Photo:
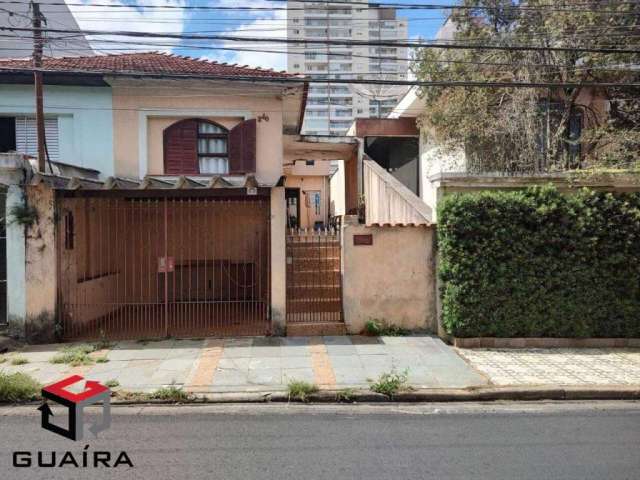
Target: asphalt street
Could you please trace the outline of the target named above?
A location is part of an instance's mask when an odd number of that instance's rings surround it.
[[[640,402],[534,403],[501,404],[355,405],[351,406],[313,405],[230,405],[167,407],[113,407],[111,428],[95,438],[88,431],[83,440],[75,442],[41,429],[37,406],[0,408],[1,479],[76,479],[81,478],[210,479],[367,479],[640,479]],[[135,466],[92,467],[95,452],[110,452],[112,465],[122,450]],[[39,451],[48,463],[54,450],[58,465],[67,450],[81,466],[84,451],[89,467],[76,467],[69,461],[62,467],[37,467]],[[30,456],[32,467],[13,467],[13,452],[20,452],[21,463]],[[89,425],[97,410],[91,410],[84,424]],[[65,419],[58,409],[56,422],[64,423]]]

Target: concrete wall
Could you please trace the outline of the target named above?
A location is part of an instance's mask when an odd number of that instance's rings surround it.
[[[368,320],[377,320],[409,329],[425,329],[435,332],[437,328],[434,247],[435,229],[428,227],[367,227],[347,222],[343,228],[343,305],[346,325],[349,332],[355,334],[361,332]],[[373,242],[371,246],[354,246],[353,235],[372,235]]]
[[[19,185],[10,185],[7,190],[6,205],[7,231],[7,249],[6,253],[7,257],[7,315],[9,323],[13,325],[18,324],[23,324],[26,316],[26,290],[25,267],[25,228],[13,222],[10,212],[15,205],[24,205],[24,197],[22,189]]]
[[[283,187],[276,187],[271,189],[271,233],[270,238],[271,262],[270,266],[271,270],[271,315],[272,333],[277,335],[285,333],[286,317],[286,241],[285,232],[286,226],[285,205],[285,193]]]
[[[56,292],[57,287],[56,278],[55,218],[54,211],[54,191],[43,185],[25,187],[27,203],[38,211],[38,220],[26,228],[26,302],[25,335],[29,341],[38,342],[45,342],[55,340],[55,330]]]
[[[257,122],[256,175],[260,182],[276,183],[283,171],[283,101],[274,90],[273,95],[262,91],[251,96],[248,89],[244,94],[227,92],[223,87],[190,85],[184,84],[179,88],[174,84],[169,87],[125,81],[113,82],[115,160],[116,174],[127,177],[143,178],[147,174],[163,173],[162,132],[170,124],[183,118],[204,118],[218,122],[229,128],[243,120],[264,115],[269,119]]]
[[[44,107],[46,116],[58,116],[60,162],[99,170],[103,176],[109,176],[114,174],[113,153],[113,125],[111,87],[58,86],[46,85],[44,91]],[[32,85],[0,85],[0,116],[35,116],[34,91]]]

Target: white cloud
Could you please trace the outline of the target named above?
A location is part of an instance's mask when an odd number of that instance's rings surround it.
[[[140,7],[109,8],[102,6],[78,6],[70,5],[69,8],[73,14],[81,30],[137,31],[157,33],[173,33],[180,34],[184,32],[185,22],[187,18],[187,10],[181,9],[147,9]],[[170,52],[179,45],[179,40],[173,39],[160,39],[114,36],[93,36],[88,38],[91,45],[97,53],[122,52],[126,49],[133,51],[150,51],[154,50]],[[186,0],[178,0],[171,5],[186,5]],[[118,1],[114,3],[125,4]]]
[[[286,38],[287,23],[285,10],[262,10],[242,13],[256,18],[253,20],[239,24],[236,28],[230,29],[223,35],[243,37],[254,37],[264,39]],[[286,53],[272,53],[245,51],[220,51],[220,53],[205,55],[209,58],[214,59],[224,58],[225,61],[253,67],[270,68],[277,70],[286,70]],[[252,50],[264,50],[276,52],[286,52],[286,44],[282,43],[254,42],[243,42],[225,41],[222,45],[226,48],[234,48]],[[274,8],[274,3],[263,0],[254,0],[250,3],[252,7],[261,7]],[[215,3],[221,6],[237,6],[237,0],[221,0]],[[287,4],[276,4],[283,7]]]

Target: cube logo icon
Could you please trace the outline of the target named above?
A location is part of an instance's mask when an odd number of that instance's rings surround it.
[[[44,402],[38,409],[41,413],[41,426],[45,429],[74,441],[81,440],[83,436],[84,424],[84,407],[102,401],[102,415],[100,421],[91,425],[88,429],[95,435],[109,428],[111,423],[110,408],[110,389],[96,381],[87,380],[84,384],[84,390],[74,392],[71,388],[85,379],[79,375],[73,375],[43,388],[41,392]],[[62,405],[68,408],[68,424],[67,428],[56,425],[51,422],[51,417],[54,415],[47,401],[48,400]]]

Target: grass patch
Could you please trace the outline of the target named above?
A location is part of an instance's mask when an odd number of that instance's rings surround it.
[[[182,388],[174,386],[170,386],[161,388],[149,394],[149,399],[160,400],[172,401],[177,402],[184,402],[188,401],[192,398],[190,394],[183,390]]]
[[[28,375],[20,372],[11,374],[7,374],[0,372],[0,402],[13,402],[33,400],[38,398],[41,385],[34,379]]]
[[[13,365],[16,366],[27,364],[29,363],[28,359],[24,358],[26,357],[19,356],[15,356],[17,357],[13,357],[10,362],[12,366]]]
[[[367,335],[376,336],[406,336],[410,334],[409,330],[405,329],[401,327],[389,324],[387,322],[375,319],[366,321],[364,330]]]
[[[6,362],[6,358],[4,356],[0,356],[0,364],[4,363]]]
[[[408,376],[409,370],[407,369],[400,373],[393,371],[387,373],[383,373],[370,387],[372,391],[389,396],[392,396],[402,390],[409,390],[410,388],[408,384]]]
[[[110,388],[115,388],[119,386],[119,381],[118,381],[114,379],[111,379],[104,382],[104,385]]]
[[[105,363],[109,362],[109,360],[106,355],[104,356],[96,357],[95,360],[96,363]]]
[[[339,402],[345,402],[349,403],[354,401],[355,391],[354,389],[350,388],[340,389],[336,394],[336,401]]]
[[[57,364],[68,364],[72,366],[86,365],[90,365],[94,363],[94,359],[91,358],[89,354],[96,351],[96,345],[82,344],[80,345],[69,346],[61,348],[58,352],[50,361],[50,363]]]
[[[288,385],[288,393],[289,399],[298,400],[303,402],[308,400],[308,396],[318,391],[318,387],[316,385],[303,381],[295,380],[291,380]]]

